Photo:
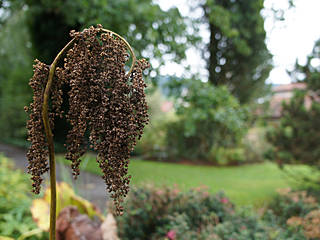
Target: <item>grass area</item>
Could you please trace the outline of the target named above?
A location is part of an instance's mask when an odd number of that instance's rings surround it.
[[[204,185],[209,187],[209,191],[213,193],[219,191],[224,191],[233,202],[239,205],[246,205],[263,206],[276,193],[276,189],[289,187],[290,183],[289,179],[285,173],[278,168],[275,164],[271,163],[255,164],[236,167],[193,166],[170,163],[157,162],[132,159],[129,168],[129,172],[132,176],[132,184],[138,186],[145,184],[152,183],[158,186],[165,185],[172,186],[176,184],[182,190],[187,190]],[[87,155],[82,159],[81,169],[95,174],[102,175],[93,155]],[[308,169],[304,166],[294,167],[304,172]],[[65,162],[64,158],[59,156],[57,161]]]

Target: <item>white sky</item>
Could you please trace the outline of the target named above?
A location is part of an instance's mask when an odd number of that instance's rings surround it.
[[[320,0],[294,0],[295,7],[285,12],[284,17],[284,21],[275,23],[272,16],[268,10],[262,11],[265,18],[265,27],[267,34],[267,38],[266,42],[268,48],[273,55],[274,68],[271,72],[267,81],[271,83],[280,84],[289,83],[290,79],[285,70],[291,70],[296,60],[301,64],[305,63],[306,57],[312,50],[315,41],[320,38],[320,30],[319,26],[320,20]],[[205,63],[201,58],[199,50],[195,49],[191,49],[187,51],[187,61],[183,64],[190,64],[192,73],[200,73],[203,77],[207,76],[207,72],[205,69]],[[165,10],[173,6],[178,7],[182,15],[189,15],[198,16],[202,14],[198,12],[189,13],[188,9],[187,0],[157,0],[156,2]],[[176,64],[169,63],[161,68],[161,74],[175,74],[179,76],[183,76],[183,68]],[[273,7],[276,9],[286,9],[288,5],[288,0],[265,0],[264,5],[266,9]],[[210,34],[207,29],[203,27],[200,33],[207,42]]]

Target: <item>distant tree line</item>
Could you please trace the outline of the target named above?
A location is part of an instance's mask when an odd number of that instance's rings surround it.
[[[264,20],[260,13],[263,8],[263,0],[236,1],[230,0],[203,0],[195,3],[191,6],[202,10],[203,15],[196,19],[182,16],[176,7],[165,11],[151,0],[96,1],[82,0],[51,1],[45,0],[3,0],[0,5],[1,12],[0,19],[0,43],[2,47],[0,55],[0,123],[1,139],[17,143],[24,143],[26,134],[25,128],[26,116],[22,108],[31,101],[31,90],[27,84],[32,74],[32,61],[36,58],[48,64],[69,39],[68,34],[71,29],[80,30],[91,25],[102,24],[107,28],[120,34],[133,44],[138,57],[142,57],[159,62],[159,66],[151,67],[150,78],[154,84],[160,76],[160,68],[168,58],[179,64],[186,56],[186,51],[191,45],[202,49],[203,57],[207,63],[208,79],[201,79],[196,75],[178,80],[174,75],[170,77],[170,90],[175,100],[175,105],[178,117],[176,121],[177,128],[167,124],[168,129],[182,141],[195,137],[192,141],[195,149],[202,149],[200,153],[194,155],[198,158],[208,154],[214,146],[227,144],[228,147],[237,145],[239,136],[245,132],[248,116],[245,117],[247,106],[266,93],[265,81],[271,68],[271,55],[266,48],[265,39]],[[69,129],[65,121],[58,121],[55,130],[55,139],[59,142],[64,142],[63,133]],[[199,33],[199,23],[208,27],[210,34],[209,44],[205,45]],[[201,120],[204,116],[209,120],[204,124]],[[184,96],[185,92],[190,86],[188,97]],[[226,116],[231,121],[223,121],[222,116]],[[201,106],[205,106],[201,113],[197,111]],[[193,141],[201,135],[201,141]],[[191,91],[199,93],[195,97]],[[69,99],[65,96],[65,103]],[[222,137],[228,140],[223,142]]]

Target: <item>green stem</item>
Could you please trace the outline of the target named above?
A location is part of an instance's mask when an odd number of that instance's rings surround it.
[[[50,68],[48,79],[44,93],[44,96],[42,108],[42,116],[44,127],[45,132],[47,140],[49,153],[50,177],[51,196],[50,207],[50,227],[49,240],[56,240],[56,180],[56,172],[54,151],[54,147],[53,136],[51,128],[50,128],[48,112],[49,107],[48,102],[49,102],[50,92],[56,67],[58,62],[67,50],[71,47],[75,40],[74,37],[58,54],[51,65]],[[131,54],[132,58],[132,64],[127,76],[129,76],[133,70],[136,60],[134,52],[129,44],[124,38],[117,34],[109,30],[103,29],[101,27],[100,31],[105,32],[111,33],[120,39],[125,43],[129,50]]]
[[[49,235],[51,240],[56,240],[56,169],[55,164],[54,147],[53,136],[52,131],[50,127],[48,113],[48,103],[50,94],[50,90],[52,85],[55,69],[58,62],[66,50],[70,48],[75,39],[72,39],[58,54],[51,65],[50,68],[48,79],[44,94],[43,104],[42,111],[42,115],[45,132],[47,138],[49,154],[50,174],[50,189],[51,193],[50,210],[50,231]]]

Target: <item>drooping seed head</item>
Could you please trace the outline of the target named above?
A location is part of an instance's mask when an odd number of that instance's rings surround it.
[[[148,121],[147,105],[144,90],[146,86],[143,77],[143,70],[150,66],[145,60],[138,60],[129,76],[126,72],[126,63],[129,58],[127,47],[123,41],[110,33],[101,32],[101,25],[96,28],[92,27],[81,32],[72,31],[71,36],[75,38],[75,44],[69,49],[65,58],[63,68],[56,69],[51,98],[50,125],[53,129],[53,120],[55,116],[62,116],[61,108],[62,98],[62,85],[67,84],[71,88],[68,93],[69,101],[69,110],[65,116],[71,127],[67,137],[67,149],[66,158],[71,161],[71,167],[76,178],[79,174],[80,157],[85,153],[87,144],[86,135],[89,135],[89,142],[93,149],[97,151],[97,161],[102,171],[107,188],[117,207],[118,214],[122,211],[121,203],[129,191],[129,179],[128,172],[129,156]],[[49,69],[46,65],[38,61],[35,66],[34,75],[29,84],[34,88],[34,99],[29,108],[30,114],[30,120],[28,121],[29,137],[32,143],[28,153],[29,169],[35,185],[34,192],[39,193],[43,173],[48,170],[47,158],[48,152],[44,134],[41,113],[43,94]]]

